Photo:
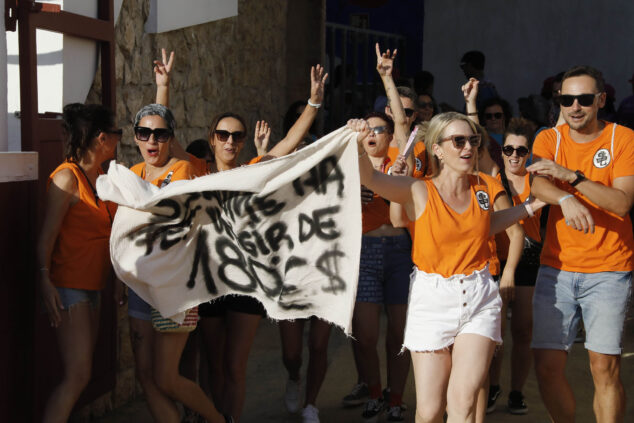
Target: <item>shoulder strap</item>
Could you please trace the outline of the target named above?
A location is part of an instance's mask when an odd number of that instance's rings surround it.
[[[614,145],[615,133],[617,125],[616,123],[613,123],[612,128],[611,146],[610,153],[611,151],[612,162],[614,159],[614,149],[613,151]]]
[[[555,127],[552,129],[554,129],[557,135],[556,144],[556,149],[553,162],[557,162],[557,158],[561,140],[561,134],[559,130]]]

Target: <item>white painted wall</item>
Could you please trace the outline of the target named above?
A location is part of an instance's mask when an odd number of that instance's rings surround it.
[[[38,68],[37,72],[38,82],[38,109],[39,113],[50,112],[61,112],[65,104],[76,102],[84,103],[94,79],[98,61],[98,53],[96,43],[91,41],[47,31],[37,30],[36,35]],[[2,113],[2,116],[7,116],[8,138],[8,151],[21,151],[21,138],[20,119],[14,114],[20,110],[19,63],[18,32],[6,32],[6,44],[2,41],[2,46],[6,45],[7,51],[6,69],[8,81],[7,94],[7,113]],[[61,4],[63,10],[91,17],[97,17],[97,0],[38,0],[42,2]],[[114,5],[115,17],[118,17],[123,0],[115,0]],[[0,152],[3,146],[0,141]],[[0,85],[2,80],[0,72]]]
[[[8,151],[7,106],[7,102],[3,101],[0,101],[0,152]],[[5,26],[5,10],[3,6],[0,11],[0,63],[7,63],[6,37]],[[7,70],[6,66],[0,66],[0,99],[7,97]]]
[[[145,26],[146,33],[160,33],[196,25],[238,15],[238,0],[150,0],[150,11]]]
[[[445,101],[461,109],[463,101],[459,86],[465,81],[458,62],[464,52],[474,49],[483,51],[486,56],[485,76],[497,85],[498,93],[512,104],[514,113],[518,113],[517,98],[539,93],[544,79],[578,64],[592,65],[602,71],[607,82],[615,87],[617,102],[631,94],[631,85],[627,82],[634,71],[634,37],[633,32],[634,0],[597,1],[593,0],[533,0],[529,1],[507,0],[425,0],[424,51],[423,67],[435,75],[434,95],[438,101]]]

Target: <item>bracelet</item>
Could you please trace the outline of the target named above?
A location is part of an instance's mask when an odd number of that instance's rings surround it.
[[[364,157],[362,156],[366,155],[367,152],[365,151],[362,152],[364,153],[359,154],[358,157],[359,158]]]
[[[48,267],[47,267],[44,266],[40,268],[40,271],[44,271],[49,272],[49,271]]]
[[[565,195],[559,199],[558,200],[558,204],[561,205],[563,201],[564,201],[569,198],[570,198],[575,196],[572,194],[569,194]]]
[[[467,116],[471,116],[478,115],[478,112],[477,111],[475,112],[466,113]]]
[[[524,205],[526,210],[529,217],[530,218],[534,217],[534,212],[531,206],[528,202],[525,202]]]
[[[322,104],[320,103],[312,103],[310,99],[310,97],[307,102],[309,106],[313,107],[317,109],[321,107]]]

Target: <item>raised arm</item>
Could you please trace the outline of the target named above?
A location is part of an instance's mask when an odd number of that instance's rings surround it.
[[[315,119],[324,97],[324,88],[328,75],[319,64],[311,68],[311,90],[309,102],[298,119],[283,139],[273,148],[269,151],[268,155],[275,157],[280,157],[288,154],[295,150],[295,149],[309,130]]]
[[[174,51],[170,52],[169,59],[167,59],[166,51],[163,47],[161,50],[162,56],[162,61],[157,60],[153,60],[154,66],[155,79],[157,87],[156,98],[156,103],[169,107],[169,91],[170,73],[173,65],[174,57]]]
[[[479,81],[474,78],[470,78],[461,88],[465,101],[466,108],[465,109],[466,114],[471,120],[477,124],[479,124],[479,118],[478,114],[476,101],[478,93],[479,87]]]

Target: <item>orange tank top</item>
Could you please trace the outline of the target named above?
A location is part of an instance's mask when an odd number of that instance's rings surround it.
[[[113,275],[109,251],[109,241],[113,218],[116,212],[116,204],[100,200],[96,195],[91,184],[76,163],[64,162],[53,171],[49,177],[48,182],[49,187],[54,176],[63,169],[68,169],[72,171],[77,181],[79,201],[68,209],[62,222],[52,253],[50,267],[50,280],[57,287],[91,290],[102,290]]]
[[[485,267],[491,257],[491,251],[488,244],[490,225],[490,216],[493,211],[494,196],[490,189],[492,178],[480,173],[480,179],[475,175],[468,175],[470,185],[471,201],[467,209],[462,213],[457,213],[443,201],[434,184],[432,179],[423,179],[428,191],[428,198],[424,213],[414,222],[415,238],[412,254],[412,258],[418,269],[428,273],[440,274],[444,277],[460,274],[468,275]]]
[[[179,160],[167,169],[157,178],[150,182],[154,185],[160,187],[166,185],[170,182],[180,180],[187,180],[197,176],[198,172],[196,168],[188,161],[184,160]],[[145,162],[141,162],[130,168],[131,171],[143,179],[145,178]]]
[[[362,204],[362,233],[364,234],[380,227],[385,224],[391,224],[390,216],[389,203],[377,194],[374,194],[372,201],[366,204]],[[391,161],[389,157],[386,157],[380,170],[385,173],[388,171]]]

